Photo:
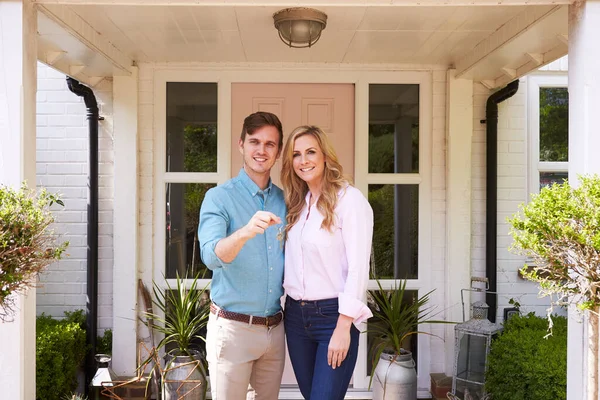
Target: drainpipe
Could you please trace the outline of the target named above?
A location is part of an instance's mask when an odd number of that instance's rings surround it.
[[[71,92],[83,98],[87,109],[87,115],[89,134],[89,146],[88,165],[89,169],[88,184],[87,227],[87,270],[86,333],[86,341],[88,348],[85,365],[85,391],[88,395],[90,383],[95,372],[95,361],[97,329],[98,301],[98,128],[99,112],[97,102],[93,91],[88,87],[83,85],[71,77],[67,77],[67,83]]]
[[[510,98],[518,91],[519,81],[515,80],[502,89],[494,93],[488,98],[486,106],[486,120],[481,122],[486,123],[486,239],[486,275],[489,280],[489,292],[497,292],[497,150],[498,116],[498,104]],[[486,301],[489,306],[488,318],[491,322],[495,322],[497,305],[497,295],[493,293],[486,294]]]

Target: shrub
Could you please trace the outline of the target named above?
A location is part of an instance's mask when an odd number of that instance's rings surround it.
[[[10,294],[22,292],[35,285],[38,274],[48,265],[61,258],[69,242],[57,245],[49,227],[54,220],[49,208],[55,203],[63,205],[58,195],[50,194],[44,188],[38,193],[29,189],[24,185],[19,189],[0,185],[0,320],[10,320],[14,312],[14,297]]]
[[[106,329],[102,336],[97,336],[96,351],[97,354],[103,354],[112,355],[112,329]]]
[[[548,335],[548,320],[531,314],[524,316],[513,316],[505,323],[504,330],[492,343],[488,364],[488,370],[486,376],[486,391],[491,394],[493,400],[557,400],[566,399],[567,326],[566,318],[557,316],[552,317],[553,322],[552,335]]]
[[[86,352],[86,344],[85,333],[80,324],[83,311],[68,312],[64,320],[57,320],[43,314],[37,318],[36,363],[36,399],[41,400],[60,400],[74,391],[77,386],[77,370],[84,360]]]

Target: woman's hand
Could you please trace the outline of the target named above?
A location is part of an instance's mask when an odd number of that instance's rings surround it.
[[[347,355],[351,340],[350,329],[352,325],[353,319],[341,313],[329,343],[328,350],[328,364],[334,369],[340,366],[346,357]]]

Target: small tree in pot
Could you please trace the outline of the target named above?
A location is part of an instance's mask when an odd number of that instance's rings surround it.
[[[43,188],[37,194],[35,190],[28,189],[24,183],[20,189],[16,189],[5,186],[0,186],[0,321],[10,320],[14,314],[14,298],[13,294],[25,292],[28,288],[35,286],[39,273],[45,269],[48,265],[60,259],[68,246],[68,242],[56,244],[56,237],[49,228],[54,218],[49,208],[55,203],[64,205],[58,195],[49,193]]]
[[[177,276],[175,289],[167,283],[165,290],[160,288],[156,282],[153,283],[154,303],[159,312],[147,313],[148,319],[151,323],[151,328],[164,335],[162,339],[157,346],[157,351],[165,348],[165,366],[162,378],[162,392],[163,400],[173,400],[177,399],[202,400],[206,398],[207,379],[206,367],[203,355],[197,345],[197,340],[205,340],[202,334],[207,323],[210,303],[207,291],[207,287],[199,288],[198,275],[193,279],[188,289],[186,285],[186,279]]]
[[[367,332],[372,339],[373,369],[371,380],[374,400],[417,400],[417,377],[411,352],[404,348],[404,341],[417,333],[430,333],[417,331],[420,323],[446,323],[445,321],[431,320],[433,308],[427,305],[430,299],[431,291],[418,298],[411,298],[410,293],[405,289],[408,281],[404,280],[389,290],[384,290],[381,283],[377,281],[379,290],[369,292],[369,305],[373,313],[373,320],[369,322]]]

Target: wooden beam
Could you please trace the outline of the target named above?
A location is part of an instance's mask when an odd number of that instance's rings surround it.
[[[127,75],[131,74],[131,67],[134,61],[124,54],[106,39],[77,14],[68,7],[53,7],[52,11],[40,4],[38,10],[61,27],[67,32],[93,51],[101,55],[113,65],[114,67]]]
[[[259,6],[265,5],[286,7],[297,6],[307,7],[332,6],[365,6],[365,3],[375,6],[490,6],[505,5],[509,6],[520,5],[542,5],[571,4],[572,0],[441,0],[370,0],[366,3],[365,0],[310,0],[302,1],[298,0],[292,1],[279,0],[271,1],[258,1],[252,2],[241,0],[32,0],[32,2],[37,4],[100,5],[149,5],[153,6],[160,5],[183,6],[187,5],[198,6],[242,6],[246,7],[252,4]]]
[[[522,13],[516,16],[480,43],[470,52],[455,63],[456,67],[456,75],[458,79],[463,76],[490,57],[497,51],[528,31],[535,25],[562,9],[562,6],[555,6],[540,12],[538,8],[529,7]]]

